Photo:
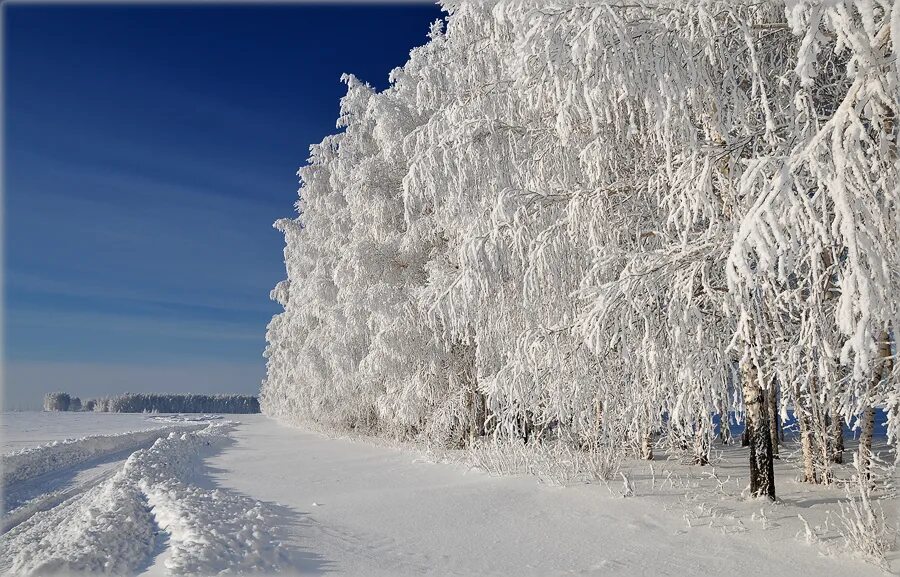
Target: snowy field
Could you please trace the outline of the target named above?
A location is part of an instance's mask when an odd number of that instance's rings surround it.
[[[86,438],[67,444],[88,457],[76,462],[43,459],[39,456],[59,443],[3,455],[6,510],[0,540],[0,570],[9,575],[81,572],[154,575],[260,571],[264,573],[363,575],[649,575],[778,574],[858,576],[896,574],[900,565],[895,551],[881,569],[846,551],[840,521],[841,488],[810,487],[795,481],[789,446],[777,469],[780,503],[742,498],[746,483],[744,450],[736,446],[717,453],[713,466],[699,467],[664,460],[625,463],[628,490],[623,480],[561,487],[532,476],[497,477],[461,464],[466,455],[452,452],[436,454],[384,446],[364,440],[336,440],[286,427],[260,415],[227,415],[201,423],[141,415],[81,415],[21,413],[4,422],[5,447],[22,447],[33,438],[58,440],[78,434]],[[24,477],[8,483],[9,458],[30,454]],[[897,500],[887,498],[882,505],[896,523]]]
[[[0,453],[7,453],[25,448],[38,446],[49,442],[100,434],[113,434],[131,431],[152,429],[160,427],[158,418],[149,418],[142,414],[76,412],[48,412],[15,411],[0,413]]]

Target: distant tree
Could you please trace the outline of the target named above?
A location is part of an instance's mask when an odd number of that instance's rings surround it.
[[[53,392],[45,394],[43,407],[45,411],[65,411],[69,410],[70,402],[70,397],[68,393],[60,392]]]

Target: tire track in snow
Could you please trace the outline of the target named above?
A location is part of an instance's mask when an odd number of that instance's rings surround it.
[[[20,487],[12,486],[7,489],[4,498],[6,510],[0,523],[0,534],[5,533],[25,521],[36,513],[48,510],[104,481],[112,476],[131,453],[129,452],[113,463],[103,467],[93,474],[89,474],[79,479],[73,484],[62,489],[40,490],[49,488],[37,478],[35,483],[28,483],[29,487]],[[10,507],[10,503],[15,503],[15,507]]]
[[[195,430],[205,427],[205,423],[204,424],[176,425],[110,435],[96,435],[61,441],[56,441],[36,447],[24,449],[0,456],[0,470],[2,470],[2,483],[6,486],[36,478],[52,472],[69,469],[83,463],[115,453],[127,450],[134,451],[176,431]]]
[[[200,487],[190,483],[206,451],[224,444],[233,423],[216,423],[199,430],[176,433],[157,439],[151,447],[139,450],[130,455],[122,467],[99,482],[47,509],[36,511],[0,537],[0,573],[18,575],[59,572],[72,573],[131,574],[158,554],[159,529],[168,533],[165,565],[171,573],[188,575],[247,570],[272,572],[289,567],[293,561],[289,552],[277,538],[278,514],[266,504],[234,492]]]

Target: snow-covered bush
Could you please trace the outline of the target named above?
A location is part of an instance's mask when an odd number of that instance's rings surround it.
[[[526,444],[514,440],[506,442],[477,442],[466,451],[466,462],[492,475],[501,476],[534,475],[549,483],[563,486],[569,484],[612,480],[619,471],[623,455],[613,447],[596,446],[586,450],[561,441],[554,441],[537,444]]]
[[[846,501],[840,504],[840,519],[848,547],[889,570],[885,555],[897,545],[898,529],[890,526],[886,521],[884,509],[874,502],[872,495],[872,488],[867,474],[862,470],[858,456],[854,456],[853,466],[856,473],[845,488],[847,497]]]

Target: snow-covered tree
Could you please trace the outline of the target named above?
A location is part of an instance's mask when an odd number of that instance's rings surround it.
[[[70,397],[68,393],[60,392],[52,392],[45,395],[43,403],[43,411],[69,411]]]
[[[487,434],[489,441],[563,442],[580,449],[608,448],[650,458],[654,445],[684,453],[700,466],[733,419],[744,419],[749,435],[751,494],[775,498],[773,463],[780,442],[778,422],[793,412],[799,422],[804,480],[828,483],[841,452],[843,423],[861,430],[860,467],[870,471],[874,410],[888,410],[890,445],[896,450],[900,424],[896,335],[900,297],[900,221],[895,114],[900,101],[896,64],[900,14],[889,1],[785,2],[655,0],[647,3],[558,1],[547,5],[508,0],[488,2],[446,1],[447,19],[433,24],[427,43],[391,74],[391,86],[380,93],[348,74],[337,133],[314,146],[301,178],[299,216],[275,223],[285,233],[287,277],[271,293],[285,308],[268,326],[267,371],[260,398],[263,411],[290,421],[459,447]]]

